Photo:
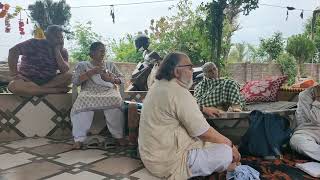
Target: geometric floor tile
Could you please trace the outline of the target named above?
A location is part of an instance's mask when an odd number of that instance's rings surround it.
[[[63,143],[58,143],[56,144],[52,144],[36,147],[31,150],[30,151],[34,153],[39,154],[44,156],[47,155],[47,156],[54,155],[64,152],[65,152],[72,149],[72,145],[67,144]]]
[[[60,166],[49,162],[34,162],[29,164],[15,168],[7,170],[1,173],[0,174],[0,179],[15,180],[34,180],[49,176],[59,172],[64,168]]]
[[[6,145],[5,146],[17,149],[18,148],[31,148],[44,145],[49,144],[49,142],[50,140],[43,138],[39,138],[35,139],[26,139],[22,140],[14,141]]]
[[[109,179],[120,180],[160,180],[154,177],[145,169],[143,167],[141,160],[129,158],[127,150],[131,147],[116,148],[105,151],[92,149],[86,150],[70,150],[72,144],[67,140],[62,141],[43,138],[24,138],[22,140],[0,143],[0,180],[43,180],[47,179],[54,180],[105,180]]]
[[[17,125],[16,128],[20,130],[22,133],[28,137],[32,137],[36,135],[43,137],[47,135],[56,125],[55,123],[51,121],[51,118],[54,117],[55,113],[54,111],[50,109],[47,105],[42,102],[35,106],[30,102],[28,102],[16,115],[16,117],[20,119],[20,121]]]
[[[0,147],[0,154],[1,154],[6,151],[8,150],[8,149],[4,147]]]
[[[100,150],[79,150],[75,151],[71,151],[64,153],[56,155],[56,156],[60,157],[60,158],[53,160],[64,164],[70,165],[81,162],[82,163],[91,163],[98,160],[105,158],[107,156],[101,155],[106,153],[107,152]]]
[[[18,140],[23,138],[22,137],[12,130],[11,130],[8,132],[4,131],[0,132],[0,142],[5,142]]]
[[[11,154],[7,153],[3,154],[0,155],[0,169],[4,170],[10,168],[25,164],[31,162],[29,159],[36,157],[36,156],[26,153],[22,152],[22,153],[15,154]]]
[[[131,175],[131,176],[139,178],[139,180],[141,179],[142,180],[161,180],[161,179],[156,177],[151,174],[150,173],[146,168],[143,168],[143,169],[139,171],[132,174]]]
[[[116,158],[109,158],[98,162],[94,164],[92,164],[93,166],[94,167],[90,169],[107,174],[113,175],[117,173],[126,174],[130,172],[143,166],[142,162],[139,160],[134,159],[126,157],[120,157]]]
[[[101,180],[105,179],[105,177],[100,175],[85,171],[81,172],[77,174],[64,173],[50,178],[47,178],[47,180]]]

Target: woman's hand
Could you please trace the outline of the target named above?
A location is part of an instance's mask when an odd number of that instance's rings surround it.
[[[107,72],[105,72],[101,74],[101,77],[104,81],[114,83],[115,81],[115,75],[112,75],[114,74]]]
[[[86,72],[89,77],[90,77],[96,74],[102,74],[104,70],[103,69],[101,66],[95,66],[94,68],[89,70],[89,71]]]

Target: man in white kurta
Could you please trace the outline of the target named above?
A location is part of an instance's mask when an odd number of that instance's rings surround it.
[[[296,128],[294,129],[294,133],[290,140],[290,144],[292,148],[298,152],[308,156],[315,160],[320,161],[320,85],[312,87],[300,93],[299,96],[298,107],[296,113]]]
[[[161,178],[174,179],[187,179],[191,177],[209,175],[214,172],[219,172],[224,171],[229,167],[233,160],[238,162],[240,157],[239,153],[233,146],[231,141],[213,129],[207,122],[199,108],[196,101],[188,89],[192,83],[192,65],[190,59],[185,55],[181,53],[171,53],[165,58],[158,71],[156,76],[157,80],[149,91],[144,101],[139,127],[139,150],[141,158],[146,168],[154,175]]]

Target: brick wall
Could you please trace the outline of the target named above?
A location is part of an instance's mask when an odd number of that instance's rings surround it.
[[[230,76],[240,83],[245,83],[246,81],[255,80],[266,78],[271,76],[275,76],[282,75],[281,68],[278,64],[272,63],[267,64],[261,63],[235,63],[233,64],[229,64],[227,68]],[[308,76],[312,76],[316,81],[320,81],[320,64],[314,64],[308,63],[303,65],[303,72]],[[116,62],[116,64],[120,70],[125,76],[126,82],[127,82],[125,87],[127,87],[132,73],[137,65],[133,63],[126,63]],[[0,81],[6,81],[8,74],[8,68],[6,64],[2,64],[0,67]]]
[[[227,68],[230,75],[232,77],[237,81],[240,83],[245,83],[246,81],[263,79],[272,76],[277,76],[282,75],[282,73],[280,65],[275,63],[263,64],[265,63],[235,63],[233,64],[229,64]],[[319,81],[320,79],[320,64],[315,64],[307,63],[303,65],[303,70],[304,74],[310,77],[313,77],[314,80]]]
[[[126,81],[125,88],[127,88],[128,87],[132,72],[133,72],[137,64],[133,63],[125,63],[117,62],[114,64],[116,64],[120,71],[124,74]]]

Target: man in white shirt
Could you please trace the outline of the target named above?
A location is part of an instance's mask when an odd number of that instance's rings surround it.
[[[167,55],[164,59],[160,66],[156,76],[157,80],[148,92],[144,102],[139,127],[139,150],[141,158],[146,168],[154,175],[161,178],[172,179],[186,179],[197,176],[206,176],[216,172],[221,172],[227,170],[233,170],[240,161],[240,154],[229,139],[222,135],[210,126],[207,122],[199,108],[195,99],[188,90],[192,85],[192,64],[188,56],[182,53],[175,52]],[[206,108],[202,111],[210,116],[216,113],[216,109]]]

